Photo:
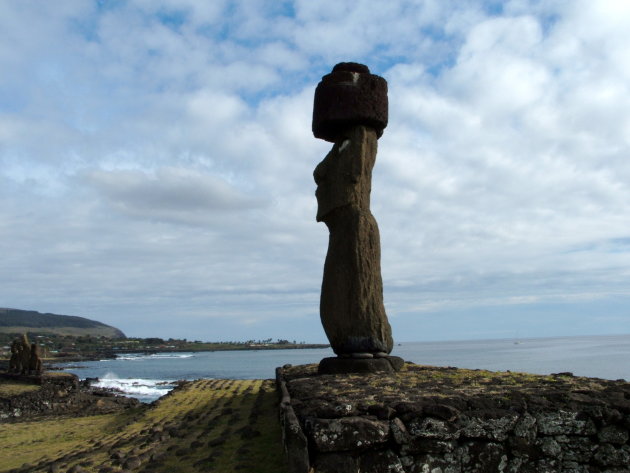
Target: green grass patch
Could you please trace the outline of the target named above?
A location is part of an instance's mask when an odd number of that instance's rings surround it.
[[[42,388],[38,385],[16,381],[4,380],[0,380],[0,397],[11,397],[38,390]]]
[[[97,472],[104,466],[113,467],[115,472],[126,467],[132,471],[151,471],[159,473],[210,471],[230,473],[239,471],[255,471],[259,473],[284,473],[286,469],[277,412],[277,396],[273,382],[269,380],[199,380],[188,384],[150,406],[146,406],[115,414],[76,418],[63,418],[3,425],[0,431],[0,448],[3,453],[0,463],[0,473],[16,468],[31,472],[48,472],[54,463],[64,472],[78,464],[87,472]],[[129,467],[132,462],[141,466]]]
[[[3,453],[0,459],[0,471],[4,472],[21,466],[26,463],[35,464],[45,457],[52,460],[58,459],[75,449],[84,450],[90,440],[101,436],[107,424],[111,422],[111,416],[93,416],[89,417],[60,419],[51,419],[34,422],[15,423],[2,425],[0,432],[0,448]]]

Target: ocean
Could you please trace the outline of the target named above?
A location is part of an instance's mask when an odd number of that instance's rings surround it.
[[[607,379],[630,379],[630,335],[602,336],[432,342],[397,343],[392,353],[414,363],[437,366],[448,366],[496,371],[516,371],[543,374],[562,372],[571,372],[577,376],[597,377]],[[276,367],[289,363],[293,365],[315,363],[327,356],[333,356],[331,349],[289,349],[283,350],[223,351],[188,353],[122,354],[115,359],[56,365],[65,370],[76,374],[81,378],[99,378],[94,386],[117,389],[129,396],[135,397],[144,402],[150,402],[162,396],[172,389],[175,381],[205,378],[254,379],[274,378]]]

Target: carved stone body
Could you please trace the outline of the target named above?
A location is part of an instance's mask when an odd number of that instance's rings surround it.
[[[43,370],[43,364],[41,358],[40,349],[38,345],[34,343],[30,343],[26,334],[24,334],[19,338],[14,340],[11,345],[11,356],[9,362],[8,372],[18,374],[41,374]]]
[[[377,131],[370,127],[357,125],[340,132],[332,149],[314,171],[314,177],[318,186],[316,193],[318,204],[317,220],[325,223],[330,231],[328,251],[325,263],[320,304],[320,313],[322,324],[333,349],[337,355],[350,355],[354,353],[390,353],[393,346],[391,331],[383,305],[382,284],[380,265],[380,238],[377,224],[370,210],[371,177],[377,150]]]
[[[31,357],[31,347],[30,343],[26,334],[23,334],[19,343],[20,347],[20,374],[27,374],[29,370],[29,366]]]
[[[21,357],[20,348],[21,346],[19,340],[14,340],[11,345],[11,355],[9,365],[9,373],[19,373],[21,370]]]
[[[43,369],[42,368],[42,363],[39,346],[34,343],[31,345],[29,365],[29,372],[32,374],[41,374]]]

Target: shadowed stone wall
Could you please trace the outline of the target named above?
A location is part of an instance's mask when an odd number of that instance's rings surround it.
[[[423,367],[407,363],[400,378],[374,375],[315,375],[315,367],[286,367],[277,371],[277,382],[284,395],[281,411],[288,456],[293,459],[291,473],[387,473],[452,473],[499,472],[626,473],[630,471],[630,384],[626,382],[574,377],[567,373],[549,376],[504,373],[486,376],[482,371]],[[425,383],[422,370],[432,370]],[[443,383],[444,379],[456,380],[453,384]]]

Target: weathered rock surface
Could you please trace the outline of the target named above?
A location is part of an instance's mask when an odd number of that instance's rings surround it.
[[[326,452],[352,450],[363,450],[372,449],[380,444],[387,442],[389,435],[389,422],[374,420],[356,416],[358,417],[344,417],[337,419],[313,419],[306,422],[306,429],[309,435],[313,440],[319,451]]]
[[[285,408],[291,410],[306,441],[301,451],[301,466],[290,472],[339,473],[363,471],[413,473],[437,472],[464,473],[504,472],[508,473],[630,473],[630,382],[573,377],[569,374],[542,376],[520,373],[496,373],[480,370],[465,370],[406,364],[402,371],[386,376],[375,374],[317,375],[317,365],[289,367],[277,371],[278,381],[283,387]]]
[[[388,111],[387,82],[381,77],[371,74],[367,66],[355,63],[340,63],[335,66],[330,74],[324,76],[315,91],[312,126],[314,136],[330,142],[337,142],[341,131],[357,125],[365,125],[375,130],[379,138],[388,122]]]
[[[355,373],[377,373],[381,372],[392,373],[399,370],[403,366],[404,362],[401,358],[393,356],[387,356],[376,358],[358,358],[328,357],[321,360],[318,369],[319,374],[332,374]]]
[[[0,422],[29,420],[44,415],[67,415],[71,416],[114,412],[140,404],[137,399],[119,396],[103,391],[82,387],[77,377],[69,373],[37,376],[19,376],[0,372],[0,381],[23,382],[41,385],[38,390],[12,396],[0,397]]]
[[[41,374],[43,365],[42,364],[40,349],[36,343],[30,343],[26,334],[22,334],[22,336],[14,340],[10,346],[11,354],[9,362],[8,372],[10,373],[26,375],[27,374]]]
[[[380,240],[377,223],[370,211],[371,176],[377,149],[377,138],[375,130],[362,126],[356,126],[346,131],[314,172],[317,189],[318,210],[317,219],[325,222],[330,232],[328,251],[325,261],[320,306],[322,324],[333,349],[336,354],[391,352],[393,341],[383,302],[383,293],[380,266]]]
[[[324,267],[320,306],[322,324],[333,349],[337,355],[353,355],[357,358],[373,358],[374,354],[389,354],[393,346],[391,331],[384,308],[380,260],[380,238],[377,223],[370,210],[371,179],[377,151],[377,141],[387,124],[388,117],[387,84],[383,78],[370,74],[367,66],[355,63],[339,63],[318,85],[315,92],[312,127],[315,137],[335,143],[332,149],[313,172],[317,186],[316,195],[318,203],[317,221],[324,221],[330,232],[328,250]],[[395,365],[381,361],[329,363],[324,372],[336,372],[345,365],[353,371],[391,371]]]

